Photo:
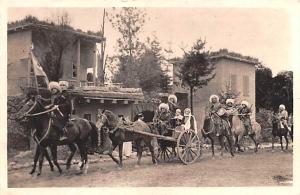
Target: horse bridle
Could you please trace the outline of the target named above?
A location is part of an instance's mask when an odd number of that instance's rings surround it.
[[[57,110],[63,118],[63,116],[64,116],[59,109],[58,106],[55,106],[52,108],[51,109],[36,113],[32,114],[29,114],[34,108],[37,104],[38,103],[36,99],[34,103],[32,106],[24,115],[26,117],[30,117],[46,114],[51,112],[55,110]],[[50,131],[50,129],[52,122],[53,119],[50,117],[47,130],[46,131],[46,132],[43,137],[39,140],[36,136],[36,129],[32,132],[31,133],[31,134],[39,146],[43,140],[47,137]]]

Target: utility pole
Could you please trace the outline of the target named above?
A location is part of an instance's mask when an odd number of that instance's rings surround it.
[[[100,58],[97,70],[99,82],[103,84],[104,83],[105,67],[105,57],[104,59],[106,44],[106,40],[103,39],[101,43],[100,54]],[[101,32],[102,34],[101,33],[102,38],[104,38],[105,22],[105,18],[106,12],[104,7],[102,22],[101,28]]]

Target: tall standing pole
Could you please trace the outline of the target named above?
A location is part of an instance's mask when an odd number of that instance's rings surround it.
[[[98,70],[98,78],[102,83],[104,83],[105,67],[105,62],[104,57],[105,53],[106,43],[104,39],[101,42],[101,48],[100,57],[100,61],[98,65],[97,72]],[[105,26],[105,19],[106,11],[104,7],[102,22],[101,30],[102,34],[102,38],[104,38]],[[101,72],[102,71],[103,74],[101,74]],[[101,71],[99,71],[100,70],[101,68]]]

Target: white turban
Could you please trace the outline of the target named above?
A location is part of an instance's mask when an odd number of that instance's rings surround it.
[[[226,101],[226,105],[227,104],[231,103],[234,104],[234,99],[227,99]]]
[[[279,107],[279,109],[284,110],[285,110],[285,105],[281,104]]]
[[[216,95],[211,95],[209,99],[209,103],[210,101],[212,104],[212,99],[215,98],[217,99],[217,102],[219,102],[219,97]]]
[[[68,81],[59,81],[59,85],[60,85],[62,91],[67,90],[69,86],[69,85]]]
[[[50,90],[55,89],[57,89],[60,93],[62,90],[58,82],[55,82],[53,81],[48,84],[50,85],[48,85]]]
[[[190,116],[191,114],[191,109],[190,108],[186,108],[184,111],[184,116]]]
[[[168,112],[169,108],[168,104],[162,103],[159,105],[159,110],[161,110],[163,108],[167,110]]]
[[[241,105],[245,105],[247,108],[249,105],[249,103],[248,102],[244,100],[244,101],[241,102]]]
[[[170,99],[173,99],[175,104],[176,102],[177,104],[177,97],[176,96],[172,94],[173,95],[169,95],[168,97],[168,101],[170,101]]]

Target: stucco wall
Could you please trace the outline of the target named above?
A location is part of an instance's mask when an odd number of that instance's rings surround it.
[[[24,79],[19,79],[27,77],[28,73],[28,60],[29,54],[31,47],[31,31],[23,31],[21,32],[13,33],[9,33],[7,37],[7,64],[8,62],[7,71],[7,92],[9,96],[11,96],[20,95],[22,92],[20,88],[19,84],[23,82]]]
[[[91,119],[94,123],[96,121],[96,117],[98,109],[104,110],[102,109],[107,109],[113,112],[118,115],[121,114],[125,116],[125,117],[129,117],[129,119],[131,119],[132,105],[131,103],[127,104],[120,104],[122,103],[112,104],[111,102],[107,101],[104,102],[106,103],[100,103],[99,101],[91,100],[91,102],[90,103],[84,102],[85,103],[80,103],[76,102],[74,106],[76,111],[75,115],[83,118],[84,114],[91,114]]]
[[[253,104],[252,108],[253,112],[253,116],[255,116],[255,69],[254,65],[242,62],[225,59],[218,59],[216,62],[216,67],[214,71],[216,73],[215,78],[210,81],[207,86],[202,87],[204,88],[199,89],[194,93],[193,102],[194,115],[195,115],[197,121],[197,125],[198,129],[202,128],[205,115],[205,109],[209,103],[209,98],[212,94],[216,94],[220,93],[222,89],[225,90],[226,83],[228,83],[230,78],[230,74],[237,74],[237,90],[241,92],[240,97],[235,101],[239,102],[244,99],[248,101],[250,105]],[[243,96],[243,76],[249,76],[249,96]],[[181,92],[185,91],[190,95],[188,90],[182,88],[178,86],[174,86],[174,92],[180,91]]]

